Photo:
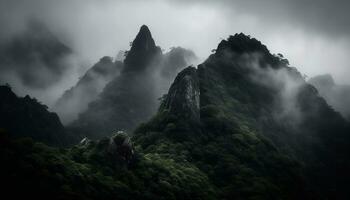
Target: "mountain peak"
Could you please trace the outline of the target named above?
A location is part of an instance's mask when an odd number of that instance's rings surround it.
[[[142,25],[140,28],[139,34],[141,32],[151,34],[149,29],[147,25]]]
[[[160,48],[156,46],[156,45],[149,29],[146,25],[142,25],[136,37],[132,43],[130,51],[128,52],[124,62],[126,66],[123,71],[136,71],[141,70],[146,68],[148,64],[152,61],[155,56],[160,54],[161,52]]]
[[[132,44],[132,47],[136,46],[137,47],[146,47],[144,48],[151,47],[155,47],[155,43],[152,37],[152,35],[149,29],[146,25],[142,25],[135,39]]]
[[[233,51],[234,52],[239,53],[260,52],[270,54],[270,53],[266,46],[262,44],[258,39],[253,38],[249,35],[245,35],[244,33],[236,33],[236,34],[232,36],[232,35],[227,39],[220,42],[217,48],[217,52],[219,53],[225,50]]]

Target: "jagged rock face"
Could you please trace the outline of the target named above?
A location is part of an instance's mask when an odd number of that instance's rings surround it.
[[[68,143],[68,137],[65,132],[64,128],[59,119],[56,113],[49,112],[47,109],[47,106],[43,105],[36,100],[29,97],[28,95],[22,98],[15,95],[12,91],[10,87],[6,86],[0,86],[0,129],[11,136],[16,137],[30,137],[38,141],[44,142],[53,145],[63,145]]]
[[[166,109],[171,113],[188,119],[195,120],[199,120],[200,116],[199,115],[200,99],[199,82],[195,67],[188,67],[179,73],[174,82],[171,86],[168,94],[162,105],[161,109]]]
[[[71,122],[77,118],[79,113],[84,112],[87,108],[89,103],[97,99],[98,96],[106,85],[108,83],[116,77],[118,76],[123,67],[123,63],[119,61],[112,62],[112,58],[106,56],[102,58],[101,57],[100,61],[90,68],[85,74],[78,82],[75,86],[65,92],[61,98],[57,101],[53,108],[53,110],[57,112],[61,118],[64,124]]]

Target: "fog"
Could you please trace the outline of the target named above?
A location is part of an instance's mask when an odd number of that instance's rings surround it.
[[[316,87],[319,93],[327,102],[330,105],[336,110],[340,112],[343,116],[343,117],[348,119],[349,121],[350,119],[350,105],[349,107],[350,99],[350,85],[341,85],[337,83],[333,80],[332,76],[328,74],[324,74],[326,75],[321,75],[314,77],[312,77],[309,81],[309,83]]]
[[[216,46],[221,39],[238,32],[243,32],[260,40],[274,53],[281,53],[302,73],[310,77],[320,74],[327,73],[332,74],[335,80],[341,84],[350,84],[348,76],[350,71],[347,58],[350,52],[349,36],[350,30],[348,11],[349,5],[348,1],[292,1],[282,0],[254,1],[232,0],[207,1],[191,0],[187,1],[157,0],[144,1],[138,0],[63,0],[59,1],[49,0],[0,0],[0,44],[10,41],[14,36],[25,32],[29,19],[34,19],[45,25],[57,39],[72,50],[69,61],[65,69],[54,84],[40,84],[42,88],[32,87],[21,80],[19,75],[7,70],[6,74],[2,71],[1,83],[8,82],[12,85],[15,91],[22,95],[28,93],[49,105],[53,104],[63,93],[67,89],[75,85],[78,80],[86,71],[91,66],[104,56],[116,57],[119,51],[129,49],[129,44],[142,24],[148,25],[158,45],[166,50],[174,46],[179,46],[193,50],[201,60],[205,59]]]
[[[303,119],[303,115],[300,109],[300,103],[298,100],[298,95],[300,95],[300,90],[306,83],[303,77],[297,69],[283,64],[277,67],[273,67],[268,64],[261,64],[263,55],[259,53],[254,53],[252,54],[245,54],[242,56],[245,62],[246,60],[245,66],[251,69],[253,73],[251,73],[250,77],[252,81],[267,88],[268,90],[273,91],[275,96],[273,102],[273,106],[272,108],[274,117],[280,121],[290,123],[292,127],[297,126]]]
[[[64,125],[76,119],[79,113],[86,110],[89,103],[97,99],[97,98],[107,84],[120,74],[120,72],[123,67],[123,63],[119,61],[115,61],[110,57],[106,56],[102,58],[85,73],[79,80],[75,86],[65,91],[63,95],[56,101],[52,108],[52,110],[58,113]]]

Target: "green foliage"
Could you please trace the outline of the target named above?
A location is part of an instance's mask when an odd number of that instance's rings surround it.
[[[80,163],[76,162],[70,158],[70,151],[52,148],[40,143],[36,143],[29,139],[22,139],[15,141],[1,138],[1,170],[2,184],[5,188],[4,192],[14,198],[22,196],[56,199],[96,199],[100,198],[111,199],[112,195],[117,195],[121,199],[129,199],[130,189],[123,183],[110,177],[105,175],[88,163]],[[18,193],[11,193],[16,190],[22,192]]]
[[[82,199],[197,199],[214,199],[214,190],[210,184],[207,176],[195,166],[183,159],[171,159],[169,154],[144,154],[140,153],[136,155],[134,160],[130,164],[126,165],[119,164],[114,162],[114,158],[109,156],[106,151],[107,140],[103,140],[98,143],[92,142],[85,145],[79,145],[75,146],[71,149],[60,149],[49,147],[43,144],[34,142],[30,139],[22,139],[13,141],[5,137],[1,139],[1,172],[2,182],[6,187],[6,191],[12,191],[17,190],[21,191],[28,196],[56,199],[69,199],[73,198]],[[168,148],[164,145],[158,147],[164,150]]]

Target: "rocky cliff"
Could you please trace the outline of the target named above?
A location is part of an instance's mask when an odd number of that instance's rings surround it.
[[[196,68],[192,67],[188,67],[179,73],[174,82],[171,86],[168,93],[164,98],[163,103],[160,109],[164,111],[165,110],[173,114],[184,118],[190,120],[200,120],[199,112],[200,104],[200,99],[199,80],[196,72]]]

